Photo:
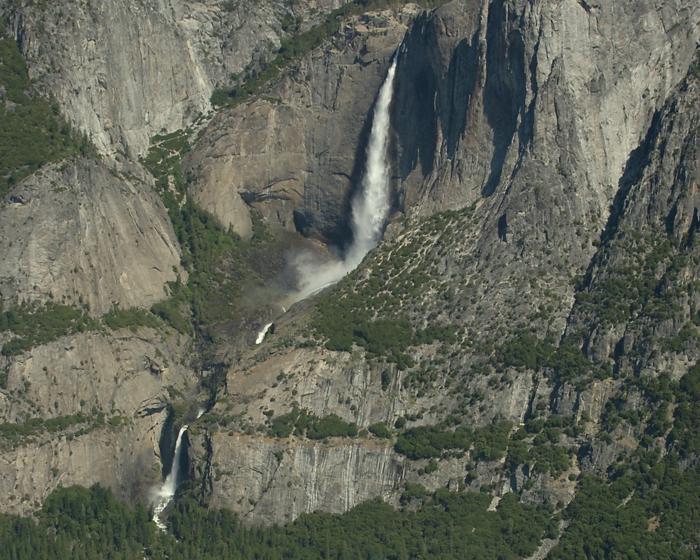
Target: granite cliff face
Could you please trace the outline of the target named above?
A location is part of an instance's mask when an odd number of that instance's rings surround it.
[[[123,498],[147,500],[149,487],[160,479],[159,440],[172,397],[170,391],[187,391],[196,383],[185,353],[192,341],[170,329],[111,330],[95,323],[94,330],[62,336],[19,353],[1,357],[0,419],[11,433],[24,434],[19,440],[3,441],[0,483],[7,498],[2,509],[25,513],[36,507],[58,485],[99,483],[113,487]],[[146,308],[168,296],[167,283],[187,275],[180,266],[180,250],[165,209],[152,188],[152,178],[137,165],[118,166],[83,157],[48,165],[15,186],[2,203],[0,234],[4,246],[0,286],[4,310],[40,308],[47,304],[83,308],[95,319],[114,309]],[[46,328],[37,321],[34,331]]]
[[[284,312],[262,345],[247,345],[236,334],[213,364],[206,337],[179,334],[166,325],[75,333],[3,359],[0,419],[10,424],[78,416],[58,429],[47,423],[20,445],[7,443],[0,454],[0,488],[10,497],[2,509],[28,513],[59,483],[107,483],[128,499],[143,499],[160,476],[161,457],[183,409],[205,386],[210,408],[191,427],[187,442],[189,488],[201,501],[238,512],[247,523],[282,523],[314,510],[343,512],[374,496],[398,504],[407,482],[437,488],[482,490],[497,499],[512,491],[524,502],[548,503],[559,512],[574,498],[580,473],[604,473],[646,437],[663,450],[665,431],[651,429],[661,409],[644,387],[665,374],[679,380],[700,357],[698,325],[698,58],[700,8],[686,0],[628,2],[452,1],[428,12],[412,5],[345,18],[339,32],[296,60],[250,99],[205,118],[212,90],[253,64],[265,62],[288,34],[281,22],[293,12],[303,30],[340,2],[255,3],[170,1],[153,6],[124,0],[99,6],[90,2],[53,9],[19,1],[1,6],[37,80],[52,91],[68,118],[88,133],[106,158],[50,164],[15,187],[0,208],[0,237],[4,241],[0,288],[5,311],[23,301],[84,306],[96,321],[114,307],[143,309],[178,293],[168,283],[202,272],[180,262],[200,241],[169,225],[168,213],[136,156],[144,155],[154,134],[194,126],[192,148],[181,163],[187,191],[170,217],[193,201],[242,238],[256,240],[256,224],[340,247],[349,240],[349,201],[360,180],[373,104],[393,54],[399,52],[390,145],[393,212],[383,243],[339,285]],[[447,431],[467,427],[476,434],[468,447],[438,456],[397,449],[397,440],[419,426]],[[349,436],[311,437],[301,429],[276,429],[296,412],[357,429]],[[347,346],[323,320],[324,312],[349,329]],[[373,346],[373,326],[400,343]],[[173,174],[165,176],[168,193],[176,188]]]
[[[123,153],[138,157],[146,152],[153,135],[186,127],[211,110],[210,97],[215,85],[228,83],[231,74],[241,73],[248,65],[266,59],[286,35],[281,22],[290,17],[311,23],[321,13],[342,5],[344,0],[312,0],[294,3],[292,8],[280,0],[257,2],[210,0],[199,2],[177,0],[161,2],[123,1],[52,4],[15,0],[0,5],[30,65],[32,76],[56,98],[64,112],[77,127],[86,132],[101,152],[114,156]]]
[[[1,203],[0,236],[4,247],[0,275],[0,290],[3,306],[3,354],[0,358],[0,421],[4,431],[0,443],[0,484],[4,497],[2,511],[26,514],[39,507],[44,498],[59,485],[99,483],[113,488],[119,496],[132,501],[148,501],[151,487],[161,480],[160,442],[174,395],[190,394],[197,381],[191,365],[192,340],[153,318],[157,327],[145,328],[136,323],[127,328],[113,328],[100,318],[116,309],[146,314],[146,309],[169,295],[168,283],[187,276],[180,264],[181,252],[166,211],[153,188],[153,179],[138,164],[120,164],[83,157],[47,165],[14,186]],[[10,352],[9,343],[18,337],[9,335],[18,328],[38,339],[31,347]],[[65,308],[86,314],[81,329],[71,330]]]
[[[643,138],[650,118],[685,74],[691,60],[698,31],[697,7],[681,2],[650,2],[609,6],[571,1],[551,3],[501,1],[463,4],[453,3],[418,20],[405,40],[408,55],[403,59],[405,71],[398,73],[408,87],[398,87],[399,95],[395,106],[400,172],[407,180],[407,203],[427,206],[426,211],[457,206],[485,195],[521,199],[525,176],[549,174],[546,179],[561,187],[575,188],[581,197],[598,201],[604,213],[629,155]],[[411,132],[428,127],[429,133],[419,136]],[[571,154],[561,155],[561,145],[570,146]]]
[[[348,235],[349,200],[352,190],[361,178],[364,146],[369,132],[367,120],[392,56],[401,41],[410,20],[419,10],[409,4],[396,14],[390,11],[352,18],[327,47],[304,58],[263,96],[218,114],[203,133],[186,164],[196,178],[193,195],[200,204],[245,238],[251,234],[250,209],[258,210],[269,223],[340,244]]]
[[[495,363],[513,335],[525,329],[555,341],[577,341],[588,361],[583,369],[607,368],[618,373],[628,360],[620,349],[636,342],[619,327],[601,343],[601,319],[585,315],[587,282],[596,282],[609,259],[608,237],[619,218],[629,192],[643,191],[647,214],[637,219],[650,224],[649,206],[679,208],[661,215],[657,223],[683,222],[678,235],[690,239],[695,208],[691,150],[698,128],[691,122],[682,134],[669,122],[660,140],[649,146],[649,125],[658,128],[660,119],[672,120],[695,77],[691,69],[698,32],[698,10],[689,3],[606,7],[577,2],[547,3],[489,2],[468,4],[453,2],[414,20],[401,44],[393,114],[396,208],[407,215],[389,228],[390,238],[333,297],[363,302],[375,318],[398,312],[382,301],[398,297],[400,313],[420,329],[431,323],[457,329],[459,343],[422,346],[410,352],[418,366],[402,371],[359,350],[349,354],[316,350],[289,350],[290,339],[307,347],[310,312],[302,310],[280,321],[270,349],[256,349],[254,361],[233,366],[227,378],[227,396],[213,409],[220,427],[195,445],[195,472],[207,482],[203,493],[258,522],[270,522],[269,501],[280,503],[275,521],[285,521],[289,492],[275,479],[277,464],[269,455],[253,469],[237,451],[238,431],[258,430],[296,405],[320,417],[333,413],[363,428],[380,421],[390,426],[400,417],[409,418],[408,426],[437,424],[453,413],[480,427],[500,417],[516,424],[551,414],[573,418],[581,435],[557,441],[564,448],[592,443],[593,455],[574,456],[569,467],[555,476],[539,473],[528,463],[514,479],[502,465],[466,460],[457,471],[450,461],[440,461],[438,475],[424,476],[424,463],[394,458],[397,481],[417,480],[429,487],[492,484],[501,492],[518,491],[524,499],[566,505],[575,493],[574,475],[585,469],[603,472],[618,453],[630,452],[637,428],[621,427],[610,444],[595,443],[613,399],[623,397],[633,409],[644,406],[641,394],[628,394],[619,378],[598,381],[567,378],[556,366],[532,367]],[[651,355],[656,365],[649,376],[671,368],[680,376],[697,358],[695,345],[666,353],[646,337],[646,357],[632,369],[638,375]],[[662,148],[676,174],[653,182],[665,194],[653,195],[643,175],[660,171],[640,171],[641,153],[655,154]],[[668,339],[690,320],[696,304],[683,302],[680,314],[656,324]],[[384,478],[372,469],[353,471],[365,461],[354,456],[341,467],[386,489]],[[242,502],[236,489],[261,487],[260,480],[274,481],[255,493],[254,504]],[[296,496],[294,510],[311,511],[323,493],[316,488],[301,506]],[[264,142],[270,128],[247,127],[246,142]],[[364,447],[341,439],[334,446],[363,456]],[[284,215],[304,204],[298,194],[285,199]],[[209,457],[236,467],[211,475]],[[259,117],[258,105],[239,106],[234,112]],[[575,324],[584,323],[593,333],[577,340]],[[675,281],[690,277],[697,264],[687,264]],[[682,193],[679,203],[659,202],[672,192]],[[663,240],[664,230],[655,226],[646,236]],[[432,222],[424,217],[447,210],[456,211]],[[245,180],[270,188],[269,176]],[[280,138],[299,129],[282,125]],[[382,372],[393,380],[382,390]],[[640,222],[630,222],[630,230],[644,230]],[[343,511],[346,505],[336,502],[331,511]],[[257,483],[243,481],[247,470]]]
[[[148,501],[151,490],[161,479],[158,445],[161,429],[168,413],[161,412],[145,418],[132,419],[127,425],[119,427],[97,427],[86,433],[80,433],[81,426],[60,435],[38,438],[30,444],[3,451],[0,457],[0,484],[4,497],[2,506],[4,512],[27,515],[38,509],[45,498],[58,487],[75,485],[88,486],[96,484],[111,488],[120,498],[134,502]]]
[[[575,306],[566,332],[582,338],[586,349],[592,356],[604,358],[614,355],[619,371],[656,376],[664,372],[677,379],[688,369],[690,356],[659,351],[658,341],[672,339],[694,321],[698,303],[694,281],[697,253],[698,205],[699,201],[698,140],[699,119],[696,110],[700,92],[696,61],[694,67],[651,119],[643,139],[632,153],[625,168],[598,251],[590,265],[583,283],[581,301]],[[645,277],[632,293],[620,294],[617,301],[602,299],[605,285],[638,274]]]
[[[0,363],[5,379],[0,396],[0,418],[4,427],[16,425],[22,437],[2,441],[0,448],[0,486],[4,494],[3,511],[29,513],[57,486],[101,484],[112,488],[117,495],[132,501],[148,501],[151,488],[161,480],[160,442],[173,394],[189,393],[197,380],[189,366],[187,338],[180,335],[141,328],[137,330],[122,329],[110,332],[90,332],[61,338],[14,357],[2,357]]]
[[[187,364],[188,339],[173,332],[161,333],[142,328],[137,330],[121,329],[104,332],[88,332],[71,336],[37,347],[29,354],[3,358],[6,380],[0,411],[4,419],[19,422],[21,418],[34,417],[53,418],[81,413],[88,414],[102,413],[108,416],[140,416],[163,410],[171,400],[167,387],[183,392],[192,380]]]
[[[5,303],[53,301],[57,303],[83,305],[96,317],[106,313],[115,305],[123,308],[147,307],[167,296],[166,283],[186,275],[180,265],[180,250],[167,214],[152,187],[152,179],[139,166],[113,167],[84,158],[48,166],[26,179],[11,191],[0,211],[0,239],[5,247],[0,268],[0,293]]]
[[[465,245],[474,257],[474,278],[482,298],[488,293],[490,314],[521,315],[532,309],[532,298],[522,299],[523,292],[542,299],[544,290],[531,285],[534,276],[554,294],[556,330],[561,331],[573,291],[569,279],[582,273],[595,251],[594,244],[604,227],[625,163],[643,138],[653,113],[663,105],[671,89],[686,75],[698,34],[698,10],[690,4],[646,3],[610,8],[573,1],[554,3],[484,2],[481,6],[452,3],[416,22],[405,41],[407,53],[399,67],[394,119],[397,135],[398,166],[403,182],[404,205],[409,213],[423,214],[477,204],[474,243]],[[490,319],[480,316],[481,330]]]
[[[194,445],[204,442],[212,451],[206,470],[196,472],[211,495],[210,502],[214,507],[224,507],[235,510],[245,522],[262,523],[282,523],[294,520],[301,514],[316,511],[344,512],[367,500],[380,497],[388,501],[396,501],[402,485],[403,461],[394,454],[391,445],[371,442],[356,442],[348,444],[335,440],[320,442],[276,440],[241,434],[229,436],[217,432],[206,440],[194,439]],[[193,446],[191,450],[198,454],[208,451]]]

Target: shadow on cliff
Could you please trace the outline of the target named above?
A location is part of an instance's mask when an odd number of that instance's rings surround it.
[[[424,177],[432,172],[435,152],[437,148],[437,131],[438,121],[435,109],[435,99],[438,86],[438,79],[430,55],[437,43],[437,38],[432,25],[427,25],[429,16],[425,15],[417,19],[404,41],[397,69],[394,100],[391,113],[398,145],[396,156],[397,170],[401,178],[406,179],[419,164]]]
[[[516,132],[520,113],[525,108],[526,90],[526,76],[524,44],[519,32],[514,31],[506,36],[507,27],[506,12],[503,0],[497,0],[489,10],[487,25],[486,80],[484,91],[484,113],[493,133],[493,152],[490,164],[490,172],[482,191],[483,196],[491,196],[500,182],[507,154]]]
[[[353,158],[353,166],[349,178],[350,187],[345,194],[340,206],[341,210],[337,218],[337,223],[333,229],[324,233],[324,243],[342,258],[353,242],[352,219],[352,202],[357,193],[361,191],[363,179],[367,163],[367,149],[370,139],[374,114],[379,94],[378,90],[368,112],[364,115]],[[313,218],[303,211],[294,211],[294,222],[296,231],[305,237],[312,237],[315,232]],[[394,138],[395,122],[393,108],[395,104],[396,94],[392,103],[392,129],[389,140],[389,157],[391,166],[396,159],[396,150]],[[395,212],[398,206],[398,198],[390,176],[391,199],[392,203],[390,213]]]

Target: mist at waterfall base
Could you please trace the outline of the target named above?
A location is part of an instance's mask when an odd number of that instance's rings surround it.
[[[342,258],[331,254],[324,260],[319,255],[306,252],[297,255],[293,260],[298,279],[298,290],[293,296],[294,301],[299,301],[335,283],[358,266],[369,251],[376,247],[381,238],[390,207],[389,186],[389,175],[387,154],[390,126],[390,106],[393,94],[397,58],[395,55],[376,101],[367,153],[366,167],[361,186],[352,201],[352,225],[353,241]]]

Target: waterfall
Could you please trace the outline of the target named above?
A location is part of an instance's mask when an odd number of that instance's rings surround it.
[[[271,322],[265,325],[258,333],[255,344],[257,345],[261,344],[264,340],[270,328],[272,327],[273,323]]]
[[[352,220],[353,242],[346,256],[345,261],[349,272],[358,266],[366,254],[376,246],[380,240],[390,207],[389,192],[389,175],[387,155],[390,126],[390,107],[393,95],[394,80],[397,61],[395,55],[386,78],[380,90],[373,117],[370,139],[367,150],[367,162],[361,190],[352,200]]]
[[[172,500],[175,494],[177,487],[181,454],[182,437],[189,427],[184,424],[180,429],[177,437],[173,459],[170,472],[156,494],[156,502],[153,513],[153,520],[160,529],[165,531],[166,527],[160,518],[162,513]]]
[[[375,106],[369,142],[366,151],[366,166],[360,189],[356,193],[352,201],[352,222],[353,242],[347,251],[343,260],[335,260],[321,264],[300,260],[297,264],[300,288],[294,299],[298,301],[307,297],[336,282],[359,265],[368,252],[374,248],[380,240],[390,207],[389,190],[389,175],[387,155],[390,126],[390,107],[393,95],[397,58],[395,54],[379,93]]]

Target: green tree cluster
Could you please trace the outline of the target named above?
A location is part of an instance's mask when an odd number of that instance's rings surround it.
[[[147,310],[138,308],[123,309],[115,307],[102,317],[106,326],[113,330],[128,328],[133,330],[138,327],[148,327],[156,329],[161,328],[161,323],[155,315]]]
[[[99,328],[99,322],[91,318],[81,310],[74,307],[51,303],[42,306],[26,304],[14,309],[11,309],[0,314],[0,332],[11,332],[14,336],[2,346],[2,354],[8,356],[18,354],[32,347],[50,342],[62,336]]]
[[[282,260],[285,249],[284,241],[267,231],[259,218],[253,215],[253,239],[244,241],[232,230],[224,228],[215,217],[198,206],[187,193],[187,185],[191,179],[182,170],[182,158],[190,148],[188,139],[191,131],[182,130],[173,133],[154,137],[148,154],[143,162],[156,179],[156,187],[167,209],[182,251],[182,265],[188,272],[187,283],[178,280],[170,284],[170,298],[154,305],[150,310],[182,333],[194,332],[207,342],[215,340],[218,330],[258,307],[269,291],[262,279],[272,277]],[[260,299],[251,298],[252,293],[261,294]]]
[[[75,414],[44,419],[42,418],[32,418],[20,423],[14,422],[0,423],[0,441],[12,446],[23,443],[29,438],[40,433],[45,432],[53,433],[63,431],[70,427],[88,422],[90,420],[84,415],[79,413]]]
[[[446,453],[460,453],[472,449],[474,458],[484,460],[497,460],[504,456],[508,446],[509,436],[512,424],[506,421],[498,421],[474,431],[462,426],[452,430],[440,426],[425,426],[408,429],[398,436],[395,446],[395,450],[411,459],[425,459],[442,457]]]
[[[379,423],[376,423],[368,426],[368,431],[377,437],[383,439],[387,439],[391,438],[391,432],[383,421]]]
[[[421,494],[423,504],[418,511],[396,510],[381,501],[366,502],[344,515],[317,513],[305,515],[287,526],[263,528],[245,528],[232,513],[225,510],[207,510],[189,498],[179,501],[169,519],[171,535],[157,531],[144,508],[129,509],[100,487],[85,489],[74,487],[55,490],[34,520],[0,514],[0,560],[91,560],[95,559],[212,560],[373,560],[388,559],[399,560],[440,558],[446,560],[515,560],[533,552],[545,533],[548,514],[545,510],[520,504],[512,494],[503,498],[497,511],[486,511],[491,499],[483,494],[440,491],[431,497]]]
[[[665,441],[666,453],[662,456],[655,441],[642,438],[640,448],[632,457],[614,466],[608,480],[592,476],[585,476],[579,486],[576,498],[564,513],[569,525],[560,542],[549,556],[556,560],[619,558],[652,559],[657,560],[698,558],[700,551],[700,469],[698,462],[700,451],[700,364],[696,364],[676,383],[662,378],[645,383],[647,396],[659,402],[674,402],[673,426]]]
[[[656,456],[639,462],[637,472],[628,472],[611,482],[594,477],[585,477],[579,486],[577,497],[564,514],[570,523],[559,544],[548,557],[556,560],[623,558],[666,560],[696,559],[700,550],[700,495],[697,490],[700,484],[700,473],[697,467],[685,469],[673,458],[660,459]]]
[[[284,438],[294,435],[316,440],[324,439],[328,437],[356,437],[359,431],[356,424],[347,422],[335,414],[331,414],[323,417],[318,417],[304,409],[295,408],[288,413],[273,418],[270,423],[269,434],[275,437]]]
[[[536,370],[546,368],[554,379],[561,381],[566,381],[608,377],[612,374],[608,369],[595,364],[585,356],[581,350],[570,342],[565,340],[560,346],[555,346],[552,341],[539,339],[531,333],[525,332],[520,332],[496,349],[495,364],[498,368],[512,367]]]
[[[399,369],[403,370],[414,366],[414,361],[406,351],[410,347],[431,343],[436,340],[449,343],[454,342],[455,337],[453,327],[429,326],[424,329],[415,328],[407,318],[402,316],[382,317],[374,317],[373,311],[368,307],[362,293],[344,293],[339,297],[337,292],[322,295],[317,301],[312,323],[315,333],[325,339],[325,345],[329,350],[344,351],[351,351],[353,344],[363,348],[372,356],[382,358],[391,363],[395,363]]]

